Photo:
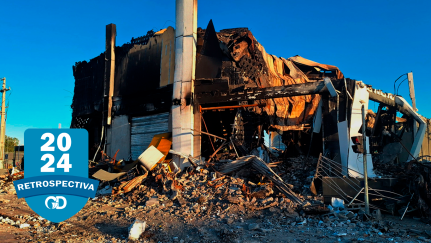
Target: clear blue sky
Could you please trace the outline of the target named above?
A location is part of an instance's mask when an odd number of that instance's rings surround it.
[[[296,54],[321,63],[338,66],[347,77],[363,81],[387,92],[393,92],[393,83],[396,78],[406,72],[413,71],[419,112],[426,117],[431,118],[431,84],[429,80],[431,63],[431,1],[397,1],[393,0],[369,1],[268,1],[222,0],[216,1],[200,0],[198,4],[198,25],[205,29],[209,20],[213,19],[216,30],[238,27],[248,27],[267,52],[287,58]],[[159,30],[175,23],[175,0],[142,1],[80,1],[25,1],[1,1],[0,8],[0,77],[7,77],[7,84],[12,90],[7,93],[9,105],[7,120],[6,134],[18,138],[23,143],[24,131],[28,128],[56,128],[60,122],[63,127],[69,127],[71,119],[71,107],[74,85],[72,66],[77,61],[89,60],[103,52],[105,47],[105,25],[111,23],[117,24],[117,46],[129,41],[133,37],[142,36],[150,29]],[[407,90],[408,86],[406,82],[401,87],[401,94],[409,101]]]

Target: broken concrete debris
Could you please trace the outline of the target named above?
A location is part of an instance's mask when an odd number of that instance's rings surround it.
[[[138,240],[141,235],[145,230],[146,226],[146,222],[143,222],[137,219],[136,219],[132,225],[130,226],[129,231],[128,239],[131,240]]]
[[[280,190],[283,193],[291,200],[295,203],[302,205],[302,200],[298,198],[295,194],[283,181],[262,159],[253,155],[242,157],[235,161],[233,161],[227,164],[223,165],[220,172],[223,173],[228,174],[245,166],[250,163],[252,168],[253,168],[276,184],[276,185]]]
[[[147,221],[167,216],[184,219],[180,222],[190,222],[199,219],[212,222],[212,227],[217,230],[217,239],[203,228],[198,230],[198,237],[202,239],[229,242],[229,237],[244,237],[249,234],[258,237],[270,237],[267,235],[287,230],[294,238],[302,237],[296,233],[307,229],[323,239],[336,241],[339,239],[349,241],[359,241],[363,239],[374,241],[382,238],[407,240],[411,237],[426,240],[430,238],[422,228],[403,229],[397,222],[385,220],[385,214],[380,218],[377,213],[366,217],[360,206],[358,209],[346,207],[342,209],[333,207],[324,204],[320,196],[314,196],[309,190],[310,176],[314,175],[318,160],[304,157],[286,158],[283,163],[271,168],[294,193],[300,199],[311,204],[307,206],[297,205],[277,188],[275,183],[252,167],[251,162],[253,157],[249,156],[248,164],[223,175],[216,169],[236,161],[214,162],[214,168],[191,168],[175,173],[169,172],[165,161],[156,166],[132,191],[110,195],[100,196],[89,203],[89,208],[84,210],[75,224],[80,225],[98,218],[109,222],[120,218],[131,220],[123,238],[139,241],[152,237],[166,241],[188,239],[183,235],[174,235],[168,238],[156,238],[169,232],[169,228],[165,228],[161,225],[149,225]],[[34,217],[9,219],[4,218],[3,224],[19,228],[24,224],[31,225],[22,229],[38,232],[34,235],[62,232],[73,225],[49,224],[45,221]],[[102,183],[117,186],[131,177],[133,172],[126,172],[125,177]],[[112,212],[102,209],[108,206],[121,211]],[[126,165],[134,162],[126,160]],[[141,176],[136,171],[135,178]],[[6,176],[3,183],[8,184]],[[109,241],[112,237],[104,236]],[[138,170],[136,166],[130,170]],[[212,180],[212,172],[216,178]],[[193,242],[191,239],[183,242]],[[231,233],[228,229],[235,229]],[[218,230],[221,226],[226,228]],[[100,167],[105,163],[100,162]]]
[[[262,143],[258,150],[248,149],[239,143],[225,143],[236,139],[228,138],[219,146],[227,146],[223,149],[215,149],[215,155],[207,161],[203,161],[173,150],[169,147],[164,149],[169,152],[165,157],[153,144],[146,149],[141,158],[135,161],[124,161],[121,165],[104,154],[105,158],[91,165],[98,169],[96,175],[103,169],[113,171],[109,174],[124,173],[112,180],[102,180],[99,193],[109,197],[129,200],[142,205],[147,210],[162,207],[167,209],[175,215],[187,215],[188,218],[199,217],[215,212],[223,212],[235,205],[251,212],[266,210],[289,210],[289,214],[296,215],[300,212],[310,215],[327,215],[350,221],[354,218],[361,220],[381,219],[381,212],[394,212],[407,204],[402,193],[383,192],[372,185],[370,189],[373,208],[376,213],[372,215],[364,215],[360,185],[360,179],[342,176],[343,166],[334,161],[322,156],[318,159],[311,157],[286,157],[286,151],[271,152],[276,148],[268,148]],[[175,169],[171,166],[173,155],[178,155],[192,162],[190,167],[183,170]],[[426,203],[410,205],[410,213],[414,212],[413,208],[418,207],[423,212],[427,212]],[[143,165],[141,160],[149,161],[150,154],[158,154],[152,161],[149,167]],[[373,201],[376,195],[387,200],[384,208],[379,200]],[[308,223],[307,219],[303,218],[294,225],[304,225]],[[356,187],[356,191],[350,192],[345,186]],[[248,156],[245,151],[261,151]],[[225,223],[232,224],[232,218],[226,218]],[[106,190],[112,190],[112,195],[107,194]],[[418,185],[422,185],[426,182],[419,181]],[[418,169],[413,163],[411,168]],[[328,188],[332,188],[332,192],[328,192]],[[192,211],[195,216],[188,215]],[[387,204],[394,201],[395,205]],[[266,157],[268,162],[261,159]],[[238,158],[239,153],[244,156]],[[265,155],[263,151],[268,151]]]
[[[155,198],[153,197],[151,198],[147,201],[145,205],[146,207],[150,207],[159,205],[159,200],[156,196]]]

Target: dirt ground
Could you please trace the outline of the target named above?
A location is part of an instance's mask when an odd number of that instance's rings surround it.
[[[150,207],[118,200],[114,201],[107,197],[100,197],[96,200],[90,199],[85,207],[76,215],[60,224],[52,223],[40,218],[27,205],[24,199],[17,199],[16,195],[1,192],[0,197],[0,242],[128,242],[128,227],[137,219],[145,221],[147,225],[146,230],[140,237],[139,242],[430,242],[431,227],[411,217],[407,217],[402,221],[397,217],[389,215],[383,215],[383,220],[363,222],[354,219],[350,220],[335,217],[306,215],[300,215],[292,210],[275,207],[256,211],[249,210],[240,205],[230,204],[222,211],[214,211],[207,205],[198,205],[202,210],[187,210],[188,205],[182,207],[176,203],[161,204]],[[23,223],[31,224],[26,228],[20,228]]]

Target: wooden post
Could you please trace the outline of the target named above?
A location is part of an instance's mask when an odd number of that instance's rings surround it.
[[[105,74],[106,80],[105,78],[106,85],[105,94],[108,98],[107,117],[107,125],[111,125],[112,101],[114,90],[115,67],[115,55],[116,33],[116,24],[107,24],[106,27],[106,38],[105,61]],[[106,95],[106,91],[108,91],[107,93]]]
[[[5,148],[5,138],[6,114],[5,106],[6,98],[6,91],[8,91],[11,89],[6,89],[6,78],[2,78],[2,88],[0,92],[2,93],[1,115],[0,137],[0,166],[3,164],[2,168],[5,164],[4,162],[5,160],[5,152],[4,154]]]

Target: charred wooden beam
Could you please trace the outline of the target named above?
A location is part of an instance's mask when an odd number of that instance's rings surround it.
[[[195,91],[196,99],[198,99],[200,104],[217,103],[224,102],[241,101],[256,100],[277,98],[298,96],[314,94],[325,94],[329,93],[324,81],[306,83],[282,86],[262,88],[253,88],[241,89],[237,88],[233,90],[229,90],[228,85],[222,83],[220,79],[213,83],[209,82],[200,82],[200,85],[195,86]],[[335,87],[339,87],[340,80],[333,82]],[[213,89],[216,85],[217,89]]]

